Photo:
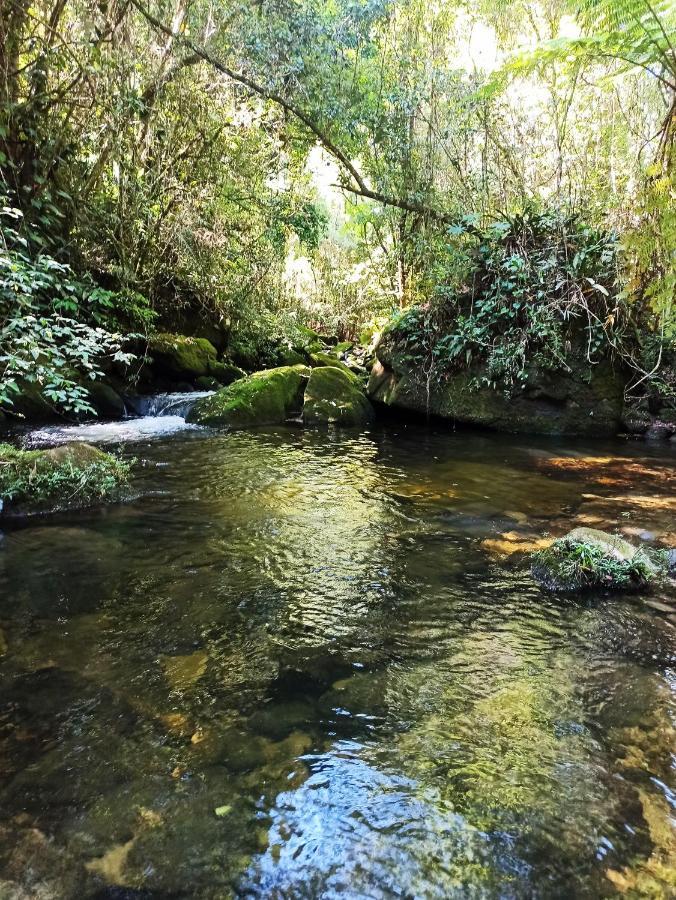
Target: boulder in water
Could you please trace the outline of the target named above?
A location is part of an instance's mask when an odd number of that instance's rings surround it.
[[[0,499],[2,503],[0,515],[21,515],[83,507],[114,498],[129,478],[129,464],[88,444],[75,442],[44,450],[21,450],[7,444],[0,444]]]
[[[368,394],[373,401],[395,409],[435,416],[456,422],[483,426],[506,432],[553,434],[615,434],[620,427],[625,379],[620,371],[615,370],[609,359],[591,367],[583,360],[570,359],[568,370],[553,372],[532,365],[525,383],[509,393],[492,386],[493,378],[482,363],[447,372],[441,377],[429,377],[420,363],[398,345],[391,334],[385,334],[377,349],[377,360],[368,383]]]
[[[303,402],[303,392],[311,371],[307,366],[297,365],[261,371],[239,380],[208,397],[198,400],[186,418],[187,422],[203,425],[243,428],[259,425],[280,424],[301,411]]]
[[[638,589],[647,585],[666,572],[668,565],[663,555],[638,548],[619,536],[591,528],[581,527],[573,530],[533,556],[532,572],[537,581],[548,590],[560,592],[577,592],[594,588],[622,591]]]
[[[333,424],[346,427],[364,427],[374,419],[374,411],[359,382],[358,378],[350,372],[333,366],[325,366],[312,369],[305,393],[305,400],[303,410],[303,422],[307,425],[316,425]]]

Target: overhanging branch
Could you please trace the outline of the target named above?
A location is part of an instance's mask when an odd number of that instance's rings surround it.
[[[314,135],[325,150],[339,162],[351,181],[351,185],[338,185],[341,189],[385,205],[416,213],[434,220],[448,224],[454,224],[457,219],[434,208],[417,202],[394,198],[369,188],[363,177],[347,155],[310,116],[283,96],[267,89],[242,72],[236,71],[212,55],[209,51],[167,26],[146,9],[139,0],[131,0],[132,4],[151,25],[165,35],[180,43],[192,53],[232,80],[246,87],[254,94],[279,106],[299,121]]]

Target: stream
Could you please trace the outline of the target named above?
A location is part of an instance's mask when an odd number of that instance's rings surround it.
[[[537,438],[434,428],[418,423],[383,424],[363,433],[281,427],[223,434],[184,425],[181,408],[169,404],[120,422],[41,430],[26,439],[30,445],[74,439],[99,441],[135,460],[134,498],[123,504],[8,525],[0,549],[0,896],[23,898],[587,898],[621,896],[672,897],[675,860],[676,601],[668,585],[645,594],[571,600],[542,593],[530,577],[525,554],[547,533],[558,535],[579,524],[620,531],[631,540],[676,547],[675,444]]]

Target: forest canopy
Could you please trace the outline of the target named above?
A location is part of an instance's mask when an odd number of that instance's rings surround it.
[[[676,276],[676,10],[670,0],[506,0],[474,3],[409,0],[337,0],[230,2],[131,0],[3,0],[0,21],[0,157],[3,235],[0,278],[2,406],[37,364],[40,389],[65,410],[87,406],[79,376],[96,377],[105,360],[129,363],[126,335],[146,335],[155,329],[181,331],[190,317],[255,342],[309,326],[347,339],[374,332],[395,312],[418,309],[422,330],[462,322],[445,343],[453,360],[478,351],[490,354],[507,317],[517,323],[505,359],[496,360],[497,371],[515,378],[530,351],[554,361],[562,346],[557,321],[582,314],[595,335],[632,366],[634,385],[657,376],[674,343]],[[470,297],[489,271],[493,293],[478,315]]]

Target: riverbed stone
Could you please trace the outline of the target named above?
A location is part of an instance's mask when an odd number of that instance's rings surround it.
[[[305,391],[305,401],[303,409],[303,422],[307,425],[322,425],[331,424],[346,427],[364,427],[374,420],[375,413],[358,380],[353,374],[331,366],[313,368]]]
[[[299,413],[302,407],[303,391],[310,375],[309,367],[298,365],[261,371],[234,382],[211,396],[197,401],[187,418],[188,422],[196,424],[237,428],[284,423],[291,416]]]

